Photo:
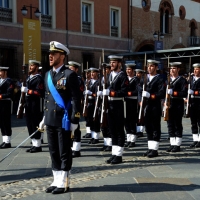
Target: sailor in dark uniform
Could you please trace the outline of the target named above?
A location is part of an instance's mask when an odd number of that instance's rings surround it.
[[[7,72],[9,68],[10,67],[4,67],[0,66],[0,126],[2,135],[2,139],[3,141],[0,146],[1,149],[7,148],[11,148],[11,137],[12,133],[11,124],[12,102],[12,100],[14,92],[14,86],[13,81],[9,78],[7,76]]]
[[[75,72],[65,67],[64,61],[69,52],[68,48],[62,44],[55,41],[50,42],[49,58],[50,66],[53,68],[45,74],[45,103],[44,116],[42,121],[40,122],[39,129],[43,129],[46,124],[46,129],[49,147],[50,154],[52,162],[52,167],[54,180],[50,187],[47,188],[45,192],[55,194],[63,193],[69,190],[69,174],[71,169],[72,163],[71,136],[71,132],[73,132],[77,129],[79,121],[80,115],[80,93],[78,80]]]
[[[128,61],[125,63],[126,67],[126,71],[129,81],[129,85],[127,94],[124,99],[125,101],[125,108],[126,112],[125,121],[125,126],[127,137],[127,141],[124,146],[130,148],[135,147],[136,137],[137,139],[136,130],[136,126],[138,118],[137,112],[138,104],[138,92],[137,88],[140,81],[140,79],[139,78],[135,76],[135,71],[134,73],[135,65],[136,65],[134,61]]]
[[[144,110],[145,112],[144,121],[147,134],[148,144],[148,148],[147,152],[142,155],[150,158],[158,156],[159,140],[160,142],[161,132],[161,101],[165,96],[165,86],[163,78],[158,74],[157,73],[158,65],[159,61],[153,60],[147,60],[147,69],[149,74],[147,76],[147,82],[146,91],[145,90],[144,92],[142,88],[143,84],[140,85],[139,94],[139,100],[142,97],[146,98],[146,105]]]
[[[88,86],[86,92],[85,90],[85,95],[88,95],[88,103],[87,110],[86,127],[90,127],[91,131],[91,140],[87,143],[90,144],[95,144],[99,143],[100,127],[100,121],[98,120],[93,120],[93,116],[95,107],[95,103],[97,95],[98,87],[99,86],[98,77],[99,69],[95,68],[91,68],[89,69],[91,72],[91,78],[89,82],[88,81]]]
[[[190,111],[191,129],[192,130],[193,142],[190,146],[190,148],[200,148],[200,63],[195,63],[194,65],[193,63],[194,72],[194,76],[192,76],[190,83],[190,89],[188,89],[188,94],[191,95],[190,102],[189,100]]]
[[[72,153],[73,158],[75,157],[79,157],[81,156],[80,152],[81,146],[81,137],[80,124],[78,124],[78,128],[74,131],[74,136],[73,140]],[[68,61],[69,67],[68,65],[69,69],[70,69],[76,72],[77,74],[79,69],[79,68],[81,65],[82,64],[72,61]],[[84,83],[81,77],[77,75],[77,76],[79,83],[79,85],[81,100],[83,96],[84,87]]]
[[[137,133],[136,134],[138,138],[141,137],[143,137],[144,128],[144,124],[142,123],[137,122]],[[140,69],[135,69],[136,76],[137,76],[139,80],[141,80],[144,73],[144,70]],[[138,101],[138,111],[139,113],[140,106]]]
[[[172,62],[174,63],[170,63],[170,74],[171,76],[170,89],[167,90],[167,92],[170,96],[169,121],[168,119],[167,123],[168,127],[168,131],[170,138],[170,146],[167,150],[167,152],[179,152],[182,141],[183,126],[182,125],[182,118],[184,114],[184,99],[182,99],[187,97],[187,93],[188,87],[187,80],[181,76],[179,76],[180,66],[183,63],[179,62]]]
[[[26,87],[22,85],[21,92],[22,92],[26,93],[25,100],[25,112],[26,122],[28,130],[29,135],[36,131],[39,124],[43,117],[43,108],[44,88],[44,80],[40,74],[38,72],[40,62],[35,60],[29,60],[29,76],[26,82]],[[32,142],[32,147],[25,152],[28,152],[33,153],[40,152],[42,151],[41,144],[41,133],[39,130],[38,132],[34,134],[31,138]]]
[[[123,100],[126,95],[127,95],[128,89],[129,81],[125,72],[122,71],[122,56],[116,56],[112,55],[110,56],[109,56],[111,68],[111,73],[109,79],[109,85],[108,89],[104,89],[103,91],[103,95],[107,95],[108,97],[108,120],[109,130],[112,136],[112,155],[106,162],[106,163],[110,164],[117,164],[122,163],[122,156],[124,149],[125,138],[124,125],[124,105]]]

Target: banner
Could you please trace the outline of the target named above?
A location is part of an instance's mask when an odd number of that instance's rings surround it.
[[[23,18],[23,55],[25,55],[25,63],[22,64],[28,64],[29,59],[30,60],[34,60],[41,61],[41,36],[40,21],[31,19]]]

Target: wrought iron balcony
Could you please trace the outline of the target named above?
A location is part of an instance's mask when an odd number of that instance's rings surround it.
[[[82,22],[82,32],[87,33],[91,33],[91,22],[83,21]]]
[[[44,27],[51,28],[52,26],[52,16],[48,15],[41,15],[41,26]]]
[[[12,22],[12,9],[0,7],[0,21],[11,22]]]
[[[111,26],[111,36],[116,37],[118,37],[118,27],[114,26]]]
[[[200,37],[196,36],[191,36],[190,35],[189,40],[188,44],[189,42],[189,46],[200,46]]]

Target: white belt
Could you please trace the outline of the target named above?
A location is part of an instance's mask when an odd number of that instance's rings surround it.
[[[200,96],[197,96],[191,95],[191,98],[200,98]]]
[[[92,96],[88,96],[88,99],[94,99],[96,98]]]
[[[112,101],[117,100],[123,100],[122,96],[121,98],[115,97],[108,97],[108,100]]]
[[[128,96],[124,98],[131,99],[137,99],[137,96]]]

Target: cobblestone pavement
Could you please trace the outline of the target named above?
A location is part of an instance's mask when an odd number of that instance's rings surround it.
[[[51,166],[47,143],[43,145],[43,152],[35,154],[26,153],[25,151],[31,141],[27,142],[14,152],[0,164],[0,199],[79,199],[162,199],[199,199],[200,190],[199,159],[199,149],[193,149],[187,148],[192,141],[189,119],[184,119],[184,137],[181,152],[173,154],[165,151],[169,145],[167,133],[166,122],[162,122],[162,136],[160,145],[159,156],[151,159],[141,156],[147,149],[147,142],[146,137],[138,138],[136,144],[138,145],[132,149],[125,149],[123,157],[123,163],[118,165],[109,165],[104,162],[111,154],[99,151],[103,144],[103,139],[99,144],[92,146],[87,144],[88,139],[82,139],[82,157],[73,159],[73,167],[71,171],[71,192],[56,196],[44,192],[45,188],[49,186],[52,181]],[[23,121],[17,121],[13,116],[13,135],[12,144],[13,148],[23,141],[27,136],[27,130]],[[13,149],[4,150],[0,150],[0,160]],[[85,134],[85,123],[81,121],[81,126],[82,134]],[[46,142],[46,135],[44,139]]]

